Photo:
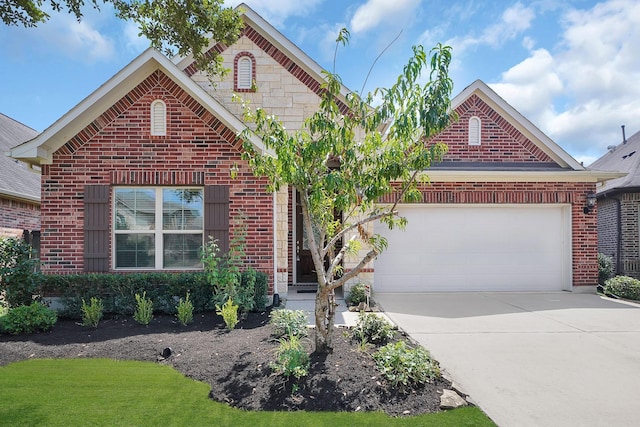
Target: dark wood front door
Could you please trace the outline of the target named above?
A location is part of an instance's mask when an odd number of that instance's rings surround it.
[[[300,199],[298,196],[296,199],[296,277],[296,283],[317,283],[317,277],[310,251],[308,245],[308,241],[306,237],[306,231],[303,224],[302,208],[300,203]]]

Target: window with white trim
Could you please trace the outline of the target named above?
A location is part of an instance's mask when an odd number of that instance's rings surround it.
[[[481,122],[480,117],[474,116],[469,119],[468,138],[469,145],[481,145]]]
[[[200,252],[204,242],[204,192],[202,188],[191,188],[115,187],[114,192],[114,223],[113,255],[115,269],[187,269],[202,268]]]
[[[253,73],[252,66],[253,66],[251,58],[248,56],[243,56],[238,59],[237,63],[236,84],[237,89],[252,89],[252,81]]]
[[[158,136],[166,136],[166,104],[161,100],[156,100],[151,103],[151,127],[150,131],[151,135]]]

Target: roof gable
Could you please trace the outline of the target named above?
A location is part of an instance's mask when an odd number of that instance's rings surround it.
[[[452,99],[452,108],[459,115],[459,120],[433,139],[447,143],[449,152],[439,167],[527,170],[551,170],[555,169],[584,170],[584,167],[500,97],[482,81],[477,80]],[[469,121],[470,117],[479,117],[481,124],[481,141],[479,145],[469,145],[468,140]]]
[[[124,68],[33,140],[13,148],[9,153],[10,156],[32,164],[52,164],[53,154],[68,143],[80,144],[111,121],[132,102],[128,94],[133,91],[155,72],[159,71],[184,92],[198,108],[202,107],[201,114],[208,112],[234,135],[245,128],[244,123],[228,111],[163,55],[154,49],[148,49],[136,58]],[[251,141],[259,150],[264,150],[264,145],[258,137],[252,137]]]

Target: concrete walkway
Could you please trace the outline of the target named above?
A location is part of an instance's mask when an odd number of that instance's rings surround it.
[[[376,299],[390,319],[431,352],[461,389],[470,394],[479,406],[500,426],[640,426],[640,306],[600,297],[595,294],[565,293],[466,293],[444,294],[377,294]]]

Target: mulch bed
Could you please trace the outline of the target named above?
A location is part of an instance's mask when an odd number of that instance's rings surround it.
[[[107,358],[119,360],[151,361],[171,366],[190,378],[210,384],[210,398],[247,410],[368,411],[383,411],[390,415],[412,415],[439,411],[442,389],[452,387],[445,379],[405,393],[389,391],[376,368],[370,355],[376,348],[370,347],[364,352],[351,338],[348,330],[339,328],[334,332],[333,353],[325,354],[311,353],[311,366],[309,376],[299,382],[295,388],[293,382],[285,382],[281,376],[275,375],[269,365],[274,359],[278,343],[271,337],[272,327],[268,325],[269,313],[252,313],[231,332],[227,332],[220,317],[212,313],[198,314],[189,326],[181,326],[173,316],[156,315],[150,325],[145,327],[128,318],[102,320],[97,329],[84,327],[72,320],[59,320],[52,330],[44,333],[16,336],[0,335],[0,365],[32,358]],[[313,330],[308,339],[309,350],[313,352]],[[171,349],[171,355],[163,359],[162,352]]]

